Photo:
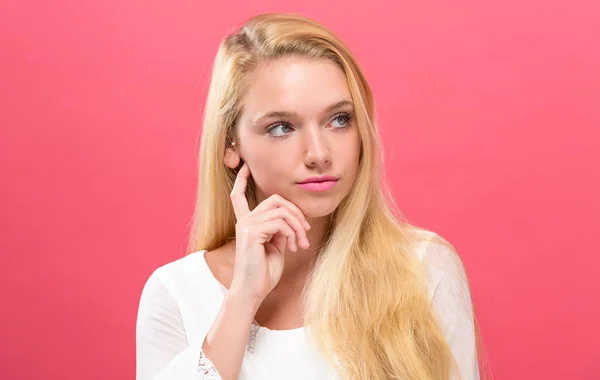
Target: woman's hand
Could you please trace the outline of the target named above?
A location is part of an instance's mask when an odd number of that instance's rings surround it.
[[[245,192],[250,171],[248,166],[245,162],[237,176],[231,195],[232,203],[237,220],[236,227],[236,249],[233,278],[231,283],[230,292],[247,297],[260,304],[280,280],[284,266],[284,256],[289,248],[293,252],[297,252],[298,246],[307,249],[309,244],[306,232],[310,227],[305,217],[299,208],[291,202],[278,195],[273,195],[259,204],[254,210],[250,211]]]

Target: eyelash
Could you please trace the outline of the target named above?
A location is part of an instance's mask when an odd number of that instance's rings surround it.
[[[345,116],[346,125],[342,127],[335,128],[333,129],[340,130],[344,130],[350,126],[350,122],[354,116],[346,112],[341,112],[333,116],[332,121]],[[290,121],[285,119],[281,119],[273,124],[265,131],[269,134],[272,130],[280,126],[284,126],[293,128]],[[281,136],[276,136],[270,135],[270,137],[277,139],[286,138],[289,134],[285,134]]]

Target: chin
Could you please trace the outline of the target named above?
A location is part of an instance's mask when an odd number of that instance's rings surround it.
[[[320,218],[325,217],[329,215],[334,212],[338,205],[337,203],[331,201],[319,200],[308,202],[304,202],[300,201],[297,203],[295,203],[302,211],[306,218]]]

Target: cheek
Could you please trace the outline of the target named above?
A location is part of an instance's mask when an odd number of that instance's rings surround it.
[[[264,151],[253,156],[252,161],[248,163],[251,167],[252,175],[257,186],[266,193],[276,193],[279,187],[289,178],[292,166],[289,162],[289,157],[282,153],[276,153]],[[273,158],[277,156],[277,160]]]
[[[348,135],[346,139],[343,140],[338,148],[340,156],[348,167],[347,170],[357,170],[360,154],[361,140],[358,131],[354,133]]]

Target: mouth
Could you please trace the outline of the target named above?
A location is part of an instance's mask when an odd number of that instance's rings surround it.
[[[327,177],[329,178],[317,179],[312,179],[306,180],[297,184],[302,188],[309,191],[319,192],[328,190],[334,187],[337,183],[339,179],[334,177]]]

